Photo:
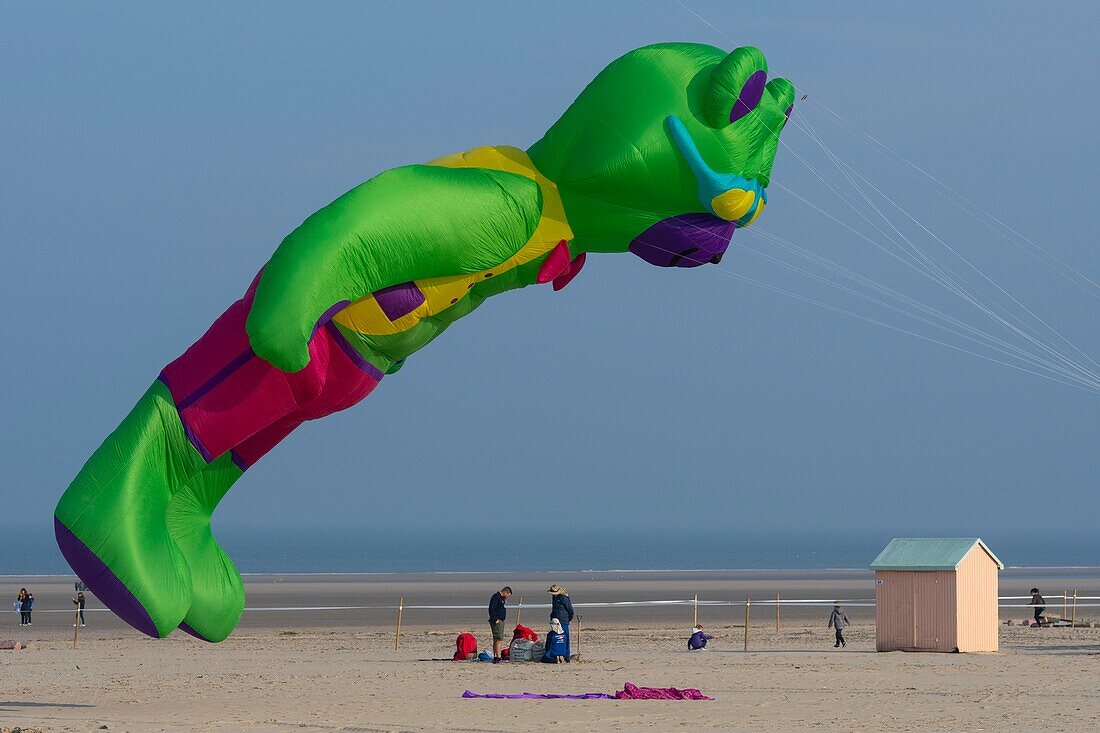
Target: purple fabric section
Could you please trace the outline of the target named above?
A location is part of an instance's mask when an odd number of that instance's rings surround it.
[[[91,592],[125,622],[147,635],[156,638],[160,636],[148,613],[137,599],[103,562],[55,516],[54,521],[56,540],[63,555],[70,566]]]
[[[347,340],[343,334],[335,324],[331,322],[325,325],[332,338],[353,363],[377,381],[381,381],[383,374],[379,369],[361,356]]]
[[[785,114],[785,119],[789,119],[791,112],[792,114],[793,108],[793,104],[788,106],[785,111],[784,116]]]
[[[194,637],[203,641],[209,642],[209,639],[207,639],[192,628],[185,622],[181,622],[178,628],[182,630],[186,633]]]
[[[233,463],[243,472],[247,470],[249,466],[245,460],[235,451],[231,449],[230,453],[230,457]]]
[[[181,411],[186,409],[207,394],[219,384],[248,362],[254,355],[253,349],[249,348],[236,357],[208,379],[193,392],[177,404],[177,409]]]
[[[462,694],[462,698],[499,699],[565,699],[574,700],[597,699],[615,699],[614,695],[597,692],[574,694],[535,693],[527,692],[515,694],[491,693],[477,693],[467,690]]]
[[[740,93],[730,112],[730,122],[734,122],[752,111],[759,103],[765,87],[767,75],[765,71],[759,70],[750,75],[742,87]]]
[[[212,454],[201,441],[181,415],[180,417],[182,426],[189,441],[199,453],[206,463],[211,463],[215,459]]]
[[[342,300],[329,307],[320,317],[317,321],[313,329],[313,334],[323,326],[333,319],[335,315],[352,303],[348,300]]]
[[[407,282],[378,290],[373,293],[374,298],[386,316],[391,321],[395,321],[413,311],[425,301],[425,296],[414,282]]]
[[[725,253],[736,228],[736,222],[729,222],[709,214],[691,213],[665,219],[653,225],[633,240],[629,246],[630,251],[651,264],[664,267],[693,267],[709,262]]]
[[[212,462],[214,459],[212,455],[184,419],[182,415],[179,415],[182,427],[188,440],[199,453],[202,458],[208,463]],[[171,392],[171,388],[166,377],[163,372],[156,378]],[[177,407],[177,414],[181,408]]]

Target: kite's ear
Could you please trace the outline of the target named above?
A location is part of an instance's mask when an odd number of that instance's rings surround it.
[[[783,78],[776,78],[767,83],[760,106],[760,118],[770,132],[760,149],[761,159],[759,169],[758,179],[763,187],[768,185],[779,143],[779,137],[792,112],[797,90],[791,82]]]
[[[717,64],[712,70],[704,98],[704,119],[709,126],[719,129],[743,117],[757,107],[763,94],[767,77],[767,62],[762,52],[754,47],[746,46],[735,49]]]

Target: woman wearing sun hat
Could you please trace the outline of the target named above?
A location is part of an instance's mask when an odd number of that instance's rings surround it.
[[[570,646],[569,625],[574,617],[574,610],[566,588],[554,583],[547,591],[552,594],[552,606],[550,616],[551,623],[555,619],[559,621],[565,636],[566,658],[570,656]]]

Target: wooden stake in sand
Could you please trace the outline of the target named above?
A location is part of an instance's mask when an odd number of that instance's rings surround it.
[[[1073,602],[1071,616],[1071,628],[1075,628],[1075,624],[1077,601],[1077,589],[1075,588],[1073,592]]]
[[[749,640],[749,627],[751,599],[747,598],[745,605],[744,637],[744,651],[747,651]]]
[[[698,626],[698,596],[697,592],[694,596],[694,619],[693,626]]]
[[[1067,595],[1068,595],[1066,590],[1063,590],[1063,607],[1062,620],[1065,620],[1068,614],[1067,611]]]
[[[519,598],[518,607],[516,621],[517,626],[520,624],[521,616],[522,615],[523,599],[522,597]]]
[[[74,624],[73,649],[75,650],[77,647],[77,640],[78,632],[80,624],[80,609],[78,605],[75,613]]]
[[[776,597],[776,632],[780,632],[780,593],[777,592]]]
[[[395,650],[396,652],[399,648],[402,618],[403,614],[404,599],[402,596],[399,601],[399,605],[397,619],[397,624],[395,640]]]

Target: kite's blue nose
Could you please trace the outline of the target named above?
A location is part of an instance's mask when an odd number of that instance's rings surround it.
[[[741,227],[749,225],[762,212],[767,200],[766,190],[754,179],[747,179],[737,174],[721,173],[715,171],[705,162],[684,123],[676,115],[669,115],[667,122],[672,139],[695,175],[698,185],[698,194],[700,202],[710,213],[724,220],[737,223]]]

